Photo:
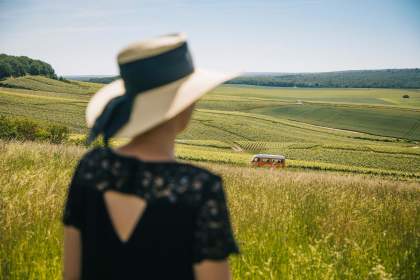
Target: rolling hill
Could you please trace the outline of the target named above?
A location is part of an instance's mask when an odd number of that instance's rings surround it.
[[[419,91],[395,89],[318,89],[264,88],[251,86],[223,85],[207,95],[198,102],[191,124],[176,140],[176,157],[182,161],[192,161],[221,175],[226,192],[233,226],[242,254],[230,259],[234,279],[324,279],[326,275],[333,279],[418,279],[418,251],[420,159],[419,132],[416,120],[419,120]],[[87,150],[81,143],[87,131],[84,114],[89,97],[102,85],[80,82],[68,82],[29,76],[4,81],[0,89],[0,115],[22,116],[66,125],[74,132],[69,143],[57,144],[38,142],[0,141],[0,220],[5,221],[0,228],[0,259],[5,260],[0,267],[0,279],[60,279],[62,275],[62,206],[76,163]],[[286,155],[288,168],[279,170],[251,167],[249,161],[254,153],[274,153]],[[126,139],[111,140],[111,145],[123,143]],[[408,100],[401,97],[407,94],[411,95]]]
[[[420,92],[416,90],[372,89],[283,89],[230,85],[224,85],[205,96],[198,104],[190,127],[178,138],[177,153],[180,158],[204,161],[232,163],[236,165],[247,165],[252,153],[278,153],[286,155],[290,167],[378,174],[387,174],[395,176],[420,176],[420,150],[417,142],[420,138],[420,128],[418,124],[420,119]],[[67,125],[75,135],[86,134],[84,111],[91,94],[102,86],[97,84],[73,81],[69,83],[39,77],[27,76],[2,82],[9,87],[0,87],[0,114],[23,116]],[[403,94],[410,94],[411,99],[401,99]]]
[[[21,77],[13,78],[8,78],[4,80],[0,81],[0,87],[23,89],[29,90],[50,92],[65,93],[73,93],[78,94],[93,93],[102,86],[97,84],[79,81],[74,81],[66,80],[62,81],[49,78],[42,76],[34,76],[28,75]]]

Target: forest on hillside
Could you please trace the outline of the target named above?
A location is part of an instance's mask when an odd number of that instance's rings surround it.
[[[52,78],[56,79],[57,77],[54,70],[51,65],[43,61],[35,59],[30,58],[26,56],[13,56],[4,54],[0,54],[0,80],[9,77],[18,77],[26,75],[43,75]]]
[[[260,86],[281,87],[297,87],[320,88],[420,88],[420,68],[414,68],[412,69],[395,69],[373,70],[356,70],[329,72],[311,73],[248,73],[225,83],[229,84],[236,84]],[[109,83],[120,77],[115,76],[113,77],[97,77],[89,78],[87,81],[99,83]]]
[[[271,74],[260,74],[256,75],[250,74],[242,76],[227,82],[229,84],[240,84],[261,86],[284,87],[304,87],[327,88],[420,88],[420,68],[412,69],[395,69],[373,70],[357,70],[330,72],[312,73]]]

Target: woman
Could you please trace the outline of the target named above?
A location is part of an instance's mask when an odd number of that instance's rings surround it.
[[[98,135],[103,134],[105,146],[94,148],[85,154],[79,162],[71,181],[63,215],[64,231],[64,279],[230,279],[230,273],[227,258],[231,253],[237,253],[238,249],[232,233],[221,177],[206,170],[187,163],[180,163],[175,160],[174,145],[176,135],[185,129],[190,119],[195,102],[204,94],[234,76],[220,74],[194,69],[185,36],[181,34],[173,34],[131,45],[118,54],[121,79],[106,86],[94,95],[88,105],[86,113],[88,127],[91,127],[89,142],[93,141]],[[127,144],[115,149],[108,147],[109,137],[127,137],[131,141]]]

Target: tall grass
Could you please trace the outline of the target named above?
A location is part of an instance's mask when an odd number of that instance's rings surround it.
[[[335,175],[331,174],[289,171],[272,172],[265,170],[206,163],[202,164],[223,176],[227,192],[234,229],[243,254],[230,258],[235,279],[420,279],[420,184],[415,182],[401,182],[359,175]],[[55,279],[61,276],[62,229],[60,219],[66,189],[75,164],[86,149],[80,146],[53,145],[44,143],[0,143],[0,279]]]
[[[212,169],[224,175],[225,183],[227,187],[235,229],[243,254],[238,258],[233,259],[233,269],[235,278],[264,279],[420,279],[420,189],[418,183],[407,184],[362,176],[298,172],[271,172],[253,169],[211,165]]]

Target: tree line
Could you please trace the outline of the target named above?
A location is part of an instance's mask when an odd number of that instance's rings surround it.
[[[274,73],[266,74],[248,74],[226,82],[230,84],[237,84],[263,86],[280,87],[299,87],[322,88],[420,88],[420,68],[414,68],[412,69],[395,69],[373,70],[358,70],[315,73],[300,73],[278,74]]]
[[[372,70],[355,70],[317,73],[249,73],[234,79],[225,83],[229,84],[233,84],[276,87],[292,87],[315,88],[411,88],[415,89],[420,88],[420,68],[413,68],[411,69],[394,69]],[[118,75],[113,77],[97,77],[88,79],[89,82],[102,83],[107,84],[119,78]]]
[[[28,57],[24,56],[13,56],[4,54],[0,54],[0,80],[9,77],[17,77],[27,75],[42,75],[46,76],[50,78],[57,79],[55,72],[51,65],[47,63],[40,60],[32,59]]]

